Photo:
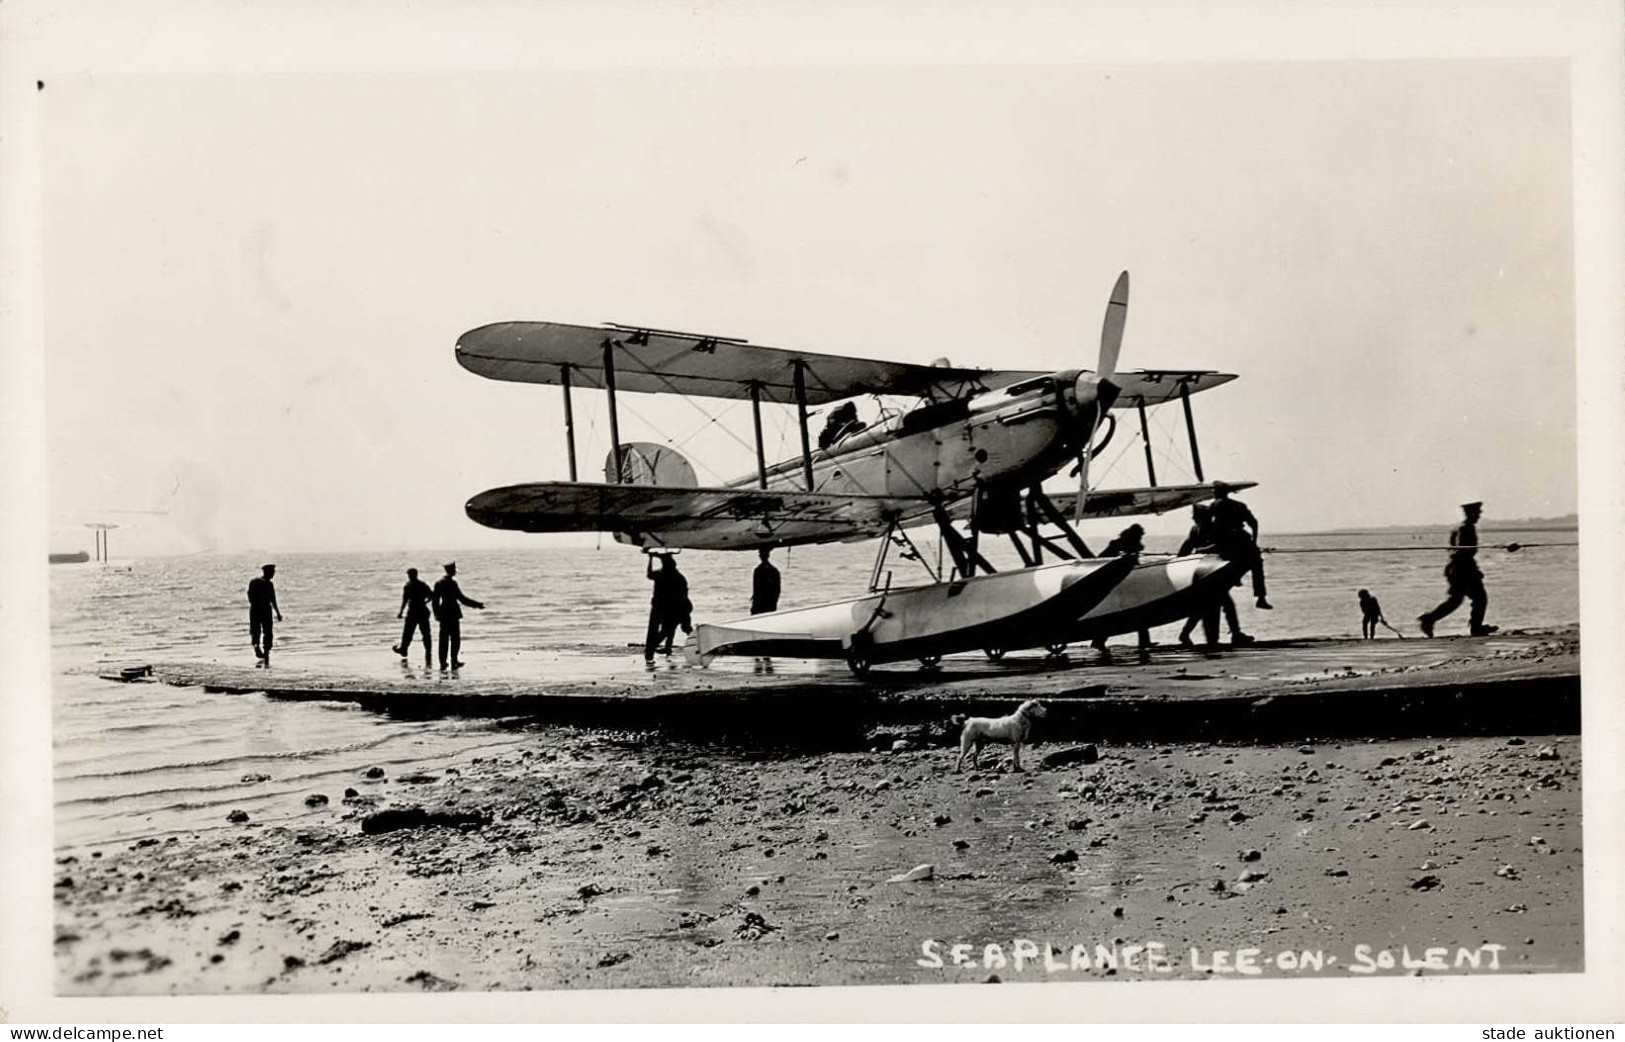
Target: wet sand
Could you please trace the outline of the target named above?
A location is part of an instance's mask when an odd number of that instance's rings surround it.
[[[399,769],[378,778],[356,762],[351,796],[327,790],[294,828],[222,821],[217,828],[124,844],[58,851],[56,898],[58,991],[70,995],[827,984],[1202,977],[1235,973],[1238,963],[1269,976],[1556,971],[1582,969],[1579,739],[1556,735],[1267,745],[1099,745],[1097,762],[1041,766],[1069,742],[1029,749],[1025,774],[999,764],[955,774],[950,748],[904,742],[901,751],[751,753],[602,730],[556,727],[515,731],[507,750],[417,775]],[[934,866],[929,881],[886,882],[922,863]]]

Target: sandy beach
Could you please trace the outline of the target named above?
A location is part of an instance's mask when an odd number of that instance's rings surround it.
[[[517,729],[506,752],[458,761],[431,774],[375,769],[359,760],[346,790],[311,792],[301,825],[264,827],[251,820],[166,838],[74,849],[57,857],[58,989],[67,994],[123,994],[835,984],[1244,975],[1479,973],[1582,969],[1579,743],[1577,737],[1539,736],[1247,746],[1112,746],[1038,745],[1023,774],[988,753],[982,769],[955,774],[949,747],[825,754],[724,751],[604,730]],[[928,863],[929,880],[887,882]]]

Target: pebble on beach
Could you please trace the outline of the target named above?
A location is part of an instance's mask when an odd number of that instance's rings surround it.
[[[887,883],[903,883],[930,880],[934,875],[934,865],[927,863],[916,866],[908,871],[891,877],[887,879]]]

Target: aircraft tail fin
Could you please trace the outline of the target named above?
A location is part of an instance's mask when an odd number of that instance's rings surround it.
[[[697,473],[686,458],[669,446],[646,442],[632,442],[621,445],[621,474],[619,483],[677,488],[698,488]],[[605,481],[616,483],[614,452],[605,459]]]

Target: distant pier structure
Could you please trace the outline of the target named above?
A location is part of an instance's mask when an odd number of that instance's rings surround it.
[[[95,537],[95,560],[105,563],[109,560],[107,534],[109,530],[119,528],[118,524],[101,522],[85,523],[86,528],[93,530]]]

